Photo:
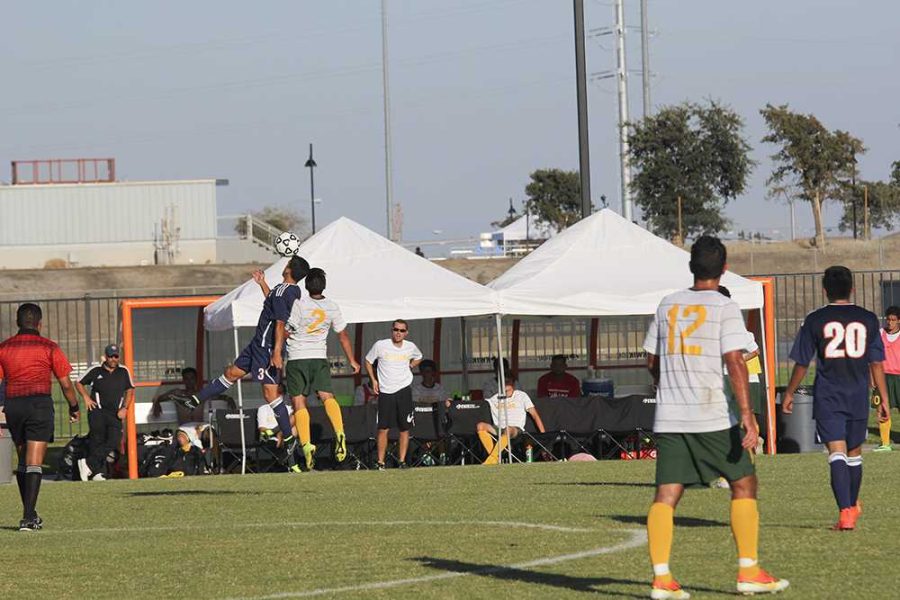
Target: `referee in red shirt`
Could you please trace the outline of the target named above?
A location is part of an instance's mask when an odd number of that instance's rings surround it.
[[[80,418],[78,401],[70,375],[72,368],[65,355],[56,343],[40,335],[42,324],[42,310],[37,304],[25,303],[18,307],[16,318],[19,330],[17,334],[0,343],[0,380],[6,381],[6,399],[3,407],[8,427],[17,449],[19,461],[16,476],[23,506],[23,516],[19,526],[20,531],[41,530],[42,521],[35,511],[42,477],[42,465],[48,443],[54,440],[54,410],[51,395],[51,376],[56,377],[69,404],[70,422],[75,422]]]

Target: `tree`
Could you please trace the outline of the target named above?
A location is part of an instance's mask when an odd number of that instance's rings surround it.
[[[728,228],[728,222],[722,213],[723,206],[744,192],[749,175],[755,163],[749,157],[750,146],[742,135],[743,121],[733,110],[710,100],[707,106],[689,102],[667,107],[638,122],[629,124],[629,159],[636,173],[631,184],[636,204],[641,208],[651,230],[682,245],[684,239],[677,239],[679,228],[679,201],[680,197],[683,234],[719,233]]]
[[[857,202],[856,219],[857,230],[863,232],[863,239],[870,239],[871,229],[876,228],[890,231],[894,229],[896,216],[900,210],[900,188],[891,182],[873,181],[860,181],[855,188],[847,189],[848,200],[844,202],[843,213],[838,227],[842,231],[853,230],[853,201]]]
[[[577,171],[566,171],[558,169],[539,169],[530,174],[531,182],[526,186],[525,191],[527,198],[525,208],[526,212],[533,215],[537,224],[546,224],[560,231],[580,220],[582,215],[581,208],[581,191],[580,176]]]
[[[264,207],[260,210],[252,213],[252,215],[255,219],[266,223],[281,232],[288,231],[292,232],[303,238],[307,236],[308,232],[308,226],[305,218],[299,214],[296,210],[279,206],[269,205]],[[235,225],[235,231],[242,236],[247,234],[247,223],[245,219],[240,219]]]
[[[816,230],[817,245],[823,246],[825,241],[822,217],[822,204],[829,199],[842,199],[849,179],[855,179],[857,156],[865,152],[862,141],[843,131],[830,132],[814,115],[791,112],[787,105],[775,106],[768,104],[760,111],[770,131],[761,141],[781,146],[771,157],[774,163],[773,172],[767,180],[768,185],[794,185],[797,189],[796,197],[811,203]]]

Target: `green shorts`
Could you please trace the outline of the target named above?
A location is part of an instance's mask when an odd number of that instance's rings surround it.
[[[699,433],[661,433],[657,435],[657,458],[656,485],[676,483],[686,485],[702,484],[706,485],[714,481],[720,476],[731,482],[756,473],[749,452],[742,448],[741,443],[743,435],[740,427],[736,425],[730,429]]]
[[[889,408],[900,407],[900,375],[886,374],[885,376],[888,395]]]
[[[329,362],[324,359],[298,359],[288,361],[285,369],[286,377],[286,390],[291,397],[298,396],[308,397],[315,392],[333,393]]]

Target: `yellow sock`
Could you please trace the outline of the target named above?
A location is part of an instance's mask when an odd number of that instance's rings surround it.
[[[323,402],[326,413],[334,429],[335,433],[343,433],[344,430],[340,406],[334,397],[332,397],[327,399]]]
[[[879,424],[879,428],[882,446],[891,446],[891,433],[892,423],[890,417],[888,420]]]
[[[491,465],[497,463],[500,459],[500,455],[507,446],[508,444],[508,436],[504,434],[500,436],[499,444],[495,445],[490,454],[486,462],[490,461]]]
[[[650,558],[654,573],[654,581],[662,583],[668,583],[673,579],[668,566],[674,534],[674,508],[664,503],[656,502],[651,505],[647,519],[647,526]]]
[[[308,408],[304,408],[299,410],[295,411],[295,424],[301,444],[304,445],[309,444],[311,439],[310,428],[310,418]]]
[[[488,459],[486,459],[485,464],[491,464],[489,463],[495,444],[495,443],[491,435],[486,431],[478,431],[477,433],[480,440],[485,449],[488,454]]]
[[[731,505],[731,526],[737,549],[739,565],[739,576],[754,577],[759,573],[758,558],[758,546],[759,516],[757,503],[756,499],[745,498],[732,500]]]

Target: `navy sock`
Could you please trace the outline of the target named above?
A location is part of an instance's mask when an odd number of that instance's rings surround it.
[[[834,453],[829,455],[828,459],[830,468],[831,482],[832,490],[839,508],[841,510],[852,507],[854,502],[851,502],[851,493],[850,470],[847,461],[846,455],[842,453]]]
[[[19,489],[20,497],[24,508],[25,500],[25,465],[19,466],[15,472],[17,484]]]
[[[31,519],[37,517],[36,506],[42,478],[42,467],[39,465],[28,465],[26,468],[25,479],[24,518]]]
[[[292,435],[292,427],[290,421],[290,416],[287,407],[281,398],[279,398],[270,404],[271,409],[272,408],[280,430],[281,430],[285,439]]]
[[[212,398],[225,393],[232,387],[233,383],[229,381],[224,375],[206,384],[196,395],[197,398],[201,403],[208,399]]]
[[[857,504],[862,478],[862,459],[861,455],[856,457],[848,457],[847,461],[849,474],[850,488],[850,498],[851,506],[855,506]]]

